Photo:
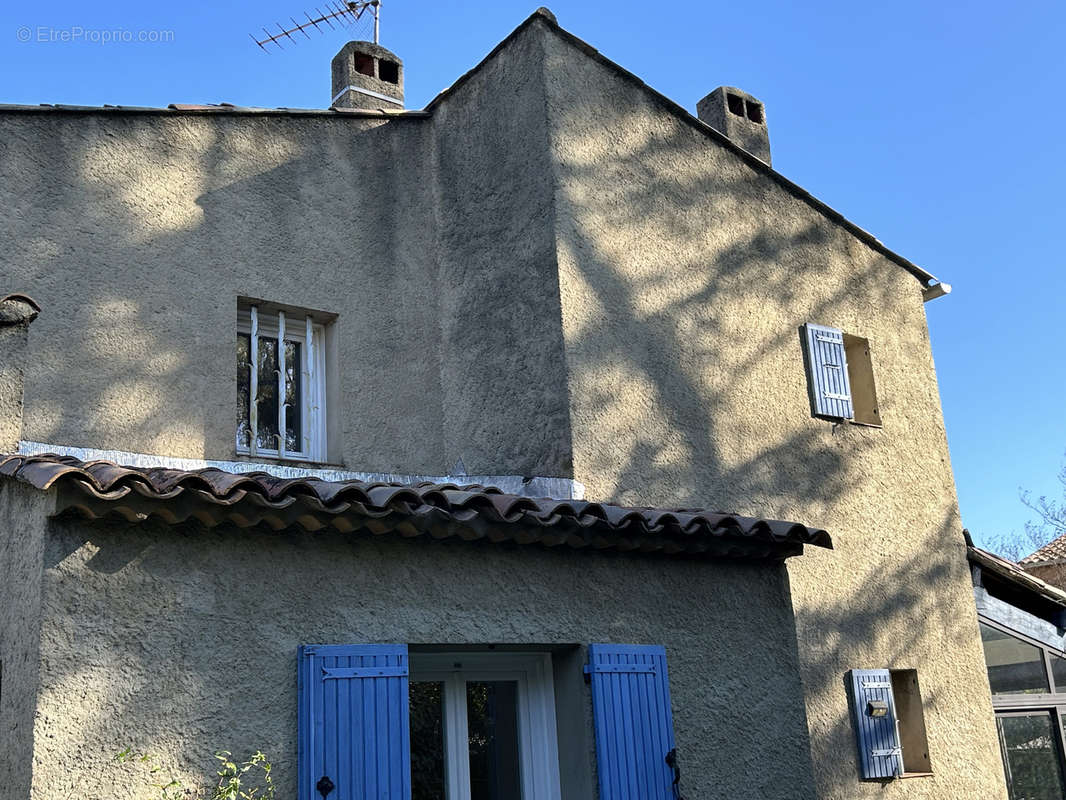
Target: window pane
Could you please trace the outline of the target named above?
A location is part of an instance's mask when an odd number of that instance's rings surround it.
[[[257,448],[271,450],[278,450],[278,392],[277,379],[278,361],[277,338],[259,337],[258,350],[258,425]]]
[[[1052,671],[1056,692],[1066,692],[1066,659],[1052,655],[1050,658],[1052,666]]]
[[[286,450],[293,452],[302,452],[304,448],[301,419],[302,409],[301,393],[302,373],[302,344],[295,342],[285,341],[286,383]]]
[[[1009,797],[1013,800],[1061,800],[1065,797],[1058,751],[1053,735],[1052,717],[1047,711],[1032,715],[997,717],[997,725],[1004,762]]]
[[[986,663],[992,694],[1049,693],[1047,676],[1041,650],[1016,638],[982,623],[980,627]]]
[[[517,682],[513,681],[467,682],[467,699],[471,800],[518,800],[521,796],[518,735]]]
[[[443,683],[410,681],[409,688],[411,765],[412,777],[412,800],[445,800],[444,738],[443,733]]]
[[[247,447],[250,443],[250,425],[249,421],[250,407],[249,401],[250,385],[250,336],[246,334],[238,334],[237,339],[237,421],[236,442],[239,447]]]

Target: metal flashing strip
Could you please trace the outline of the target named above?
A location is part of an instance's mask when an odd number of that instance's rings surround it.
[[[355,92],[378,99],[383,100],[402,107],[402,101],[394,97],[352,85],[349,85],[337,93],[331,100],[331,105],[335,104],[337,100],[349,91]]]
[[[441,476],[362,472],[332,468],[302,467],[279,464],[245,461],[225,461],[183,458],[112,450],[78,447],[24,440],[19,442],[18,454],[23,455],[54,454],[72,456],[82,461],[107,461],[131,467],[146,468],[159,467],[188,471],[213,468],[236,474],[264,472],[279,478],[302,478],[313,477],[332,482],[355,480],[370,483],[394,483],[415,485],[423,482],[434,483],[476,484],[500,489],[504,493],[526,497],[548,497],[559,500],[585,500],[585,486],[579,481],[567,478],[482,475]]]

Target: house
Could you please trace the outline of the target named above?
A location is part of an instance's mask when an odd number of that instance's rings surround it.
[[[1054,797],[1066,794],[1066,772],[1063,718],[1066,708],[1066,592],[1031,573],[1026,562],[1041,563],[1057,550],[1053,543],[1016,563],[974,546],[966,535],[981,634],[1008,789],[1010,798]]]
[[[186,780],[210,769],[212,749],[269,752],[284,797],[595,798],[1002,798],[1007,797],[923,305],[948,288],[772,168],[767,108],[740,89],[719,87],[689,113],[567,32],[542,8],[422,111],[402,108],[403,63],[386,49],[352,42],[334,60],[330,110],[171,105],[167,108],[0,107],[0,179],[10,203],[0,228],[0,283],[5,299],[3,409],[22,409],[0,461],[0,605],[3,623],[0,780],[12,797],[124,796],[107,764],[126,743],[149,749]]]

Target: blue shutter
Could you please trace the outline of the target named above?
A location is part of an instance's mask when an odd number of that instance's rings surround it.
[[[901,744],[899,738],[895,705],[890,672],[886,669],[863,670],[855,669],[850,672],[850,684],[854,720],[862,775],[863,779],[878,779],[891,778],[903,772]],[[878,717],[870,714],[871,704],[887,706],[887,715]]]
[[[323,800],[315,786],[325,775],[336,788],[328,795],[328,800],[411,800],[410,772],[408,669],[408,646],[401,644],[331,646],[307,645],[299,647],[299,800]]]
[[[585,669],[591,683],[600,800],[673,800],[673,774],[664,759],[675,746],[665,651],[661,646],[599,644],[590,644],[589,662]]]
[[[853,419],[853,411],[845,350],[842,330],[807,322],[805,326],[805,339],[807,352],[808,384],[814,415],[842,419]]]

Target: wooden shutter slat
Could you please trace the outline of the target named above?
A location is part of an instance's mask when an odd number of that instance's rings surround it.
[[[665,651],[662,646],[593,644],[589,646],[589,662],[586,668],[592,690],[600,800],[673,800],[672,773],[665,761],[666,754],[675,747]]]

